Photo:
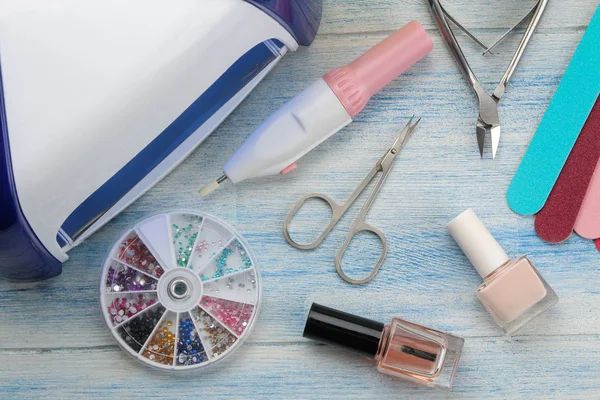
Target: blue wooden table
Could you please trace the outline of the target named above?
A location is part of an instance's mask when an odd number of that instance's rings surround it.
[[[500,105],[503,133],[497,159],[479,157],[474,131],[478,106],[433,23],[423,0],[326,0],[320,32],[312,46],[288,55],[229,119],[174,172],[94,236],[72,251],[61,276],[46,282],[30,284],[0,283],[0,398],[174,398],[239,399],[458,398],[478,399],[535,398],[600,398],[600,256],[591,243],[576,236],[559,245],[547,245],[535,235],[532,218],[514,215],[505,202],[505,191],[598,2],[594,0],[552,1]],[[263,306],[257,327],[239,353],[212,371],[182,375],[161,373],[140,365],[121,351],[104,324],[98,302],[100,267],[107,251],[120,232],[145,215],[176,208],[198,209],[220,216],[245,235],[256,254],[263,278]],[[197,196],[198,187],[217,176],[230,155],[265,117],[327,70],[346,63],[411,19],[418,19],[432,36],[436,47],[431,54],[375,97],[354,123],[301,160],[297,170],[285,177],[252,181],[224,188],[203,200]],[[465,337],[466,345],[452,392],[444,392],[418,387],[377,373],[371,362],[301,338],[305,314],[312,300],[381,321],[397,316]],[[291,248],[282,236],[281,223],[294,202],[309,191],[323,192],[342,202],[391,143],[394,136],[412,114],[424,118],[398,159],[367,220],[386,234],[390,252],[376,279],[367,285],[349,286],[335,274],[334,256],[359,208],[355,206],[317,251],[305,252]],[[507,341],[473,295],[481,280],[447,233],[445,223],[469,206],[475,209],[510,255],[529,254],[560,298],[558,305],[523,330],[521,335]],[[492,43],[534,3],[516,0],[473,6],[469,0],[446,1],[448,9],[486,43]],[[523,29],[502,43],[493,56],[480,57],[476,47],[460,36],[475,73],[489,89],[499,80]],[[368,271],[378,243],[368,237],[353,249],[348,269],[355,277]],[[304,220],[312,230],[317,225],[300,216],[296,230]]]

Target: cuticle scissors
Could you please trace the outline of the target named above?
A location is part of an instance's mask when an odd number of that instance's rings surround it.
[[[318,193],[310,193],[299,199],[287,216],[283,224],[283,232],[286,239],[293,247],[304,250],[314,249],[319,246],[337,223],[373,179],[378,172],[382,173],[368,197],[361,210],[359,215],[353,224],[344,242],[336,254],[335,261],[336,270],[342,279],[351,284],[360,284],[368,282],[374,278],[382,264],[387,254],[387,242],[383,233],[377,228],[365,222],[366,216],[390,171],[396,157],[418,124],[420,119],[411,125],[414,115],[398,135],[393,144],[379,160],[347,200],[341,205],[336,203],[328,196]],[[343,255],[352,240],[360,232],[371,232],[379,238],[382,244],[382,252],[375,266],[369,275],[362,279],[353,279],[345,274],[341,265]],[[289,224],[295,215],[308,199],[319,199],[328,204],[331,209],[332,215],[330,222],[316,240],[308,244],[301,244],[294,241],[289,234]]]

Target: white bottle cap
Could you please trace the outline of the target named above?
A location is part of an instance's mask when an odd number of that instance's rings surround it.
[[[447,228],[451,235],[476,269],[483,279],[510,259],[504,250],[498,243],[480,220],[472,209],[468,209],[448,223]]]

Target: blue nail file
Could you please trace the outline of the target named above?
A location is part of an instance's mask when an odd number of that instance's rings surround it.
[[[523,158],[507,191],[507,198],[510,208],[519,215],[534,215],[543,207],[600,92],[600,5],[591,20],[586,31],[569,64],[561,81]]]

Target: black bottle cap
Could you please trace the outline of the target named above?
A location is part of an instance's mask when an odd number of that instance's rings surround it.
[[[313,303],[309,312],[303,334],[303,337],[311,339],[346,349],[373,358],[376,356],[381,336],[384,326],[382,323],[350,314],[317,304]]]

